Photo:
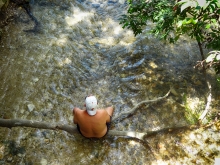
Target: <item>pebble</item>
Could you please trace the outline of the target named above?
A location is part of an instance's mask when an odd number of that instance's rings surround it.
[[[110,10],[114,9],[116,7],[112,6],[109,6],[105,9],[109,11]]]
[[[121,4],[123,4],[127,1],[123,0],[119,0],[120,5]]]
[[[45,159],[41,159],[41,163],[40,161],[41,165],[47,165],[47,160]]]
[[[31,104],[29,104],[27,105],[29,112],[30,110],[30,112],[34,110],[35,106],[36,105]]]
[[[10,162],[12,161],[12,157],[10,157],[6,160]]]
[[[32,80],[36,83],[36,82],[40,80],[38,79],[37,77]]]
[[[21,109],[20,113],[21,111],[22,115],[24,113],[24,109]]]
[[[108,4],[113,4],[117,2],[117,0],[108,0]]]
[[[22,157],[22,153],[21,155],[19,152],[18,157]]]
[[[92,7],[95,8],[99,8],[100,7],[100,3],[92,3]]]

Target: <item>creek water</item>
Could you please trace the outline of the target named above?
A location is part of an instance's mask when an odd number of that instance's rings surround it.
[[[143,100],[149,100],[165,95],[172,86],[172,93],[164,100],[148,106],[143,106],[133,115],[112,126],[112,130],[142,132],[159,130],[165,128],[188,125],[191,118],[187,116],[186,105],[197,112],[203,109],[204,98],[206,91],[203,74],[193,68],[196,62],[200,59],[199,50],[196,44],[187,38],[183,38],[175,45],[161,42],[150,35],[140,35],[135,37],[131,31],[121,27],[118,20],[126,11],[126,2],[122,0],[96,1],[78,1],[70,0],[58,1],[43,0],[39,1],[31,1],[31,9],[32,13],[40,23],[38,32],[24,32],[34,27],[34,23],[22,8],[17,8],[18,17],[3,29],[0,50],[0,112],[1,118],[15,118],[62,123],[73,125],[72,120],[72,110],[74,106],[83,108],[85,95],[94,94],[98,99],[100,107],[115,105],[115,116],[127,111]],[[141,164],[213,164],[215,158],[219,153],[219,129],[214,127],[204,130],[179,130],[175,132],[162,132],[148,138],[143,142],[134,139],[122,137],[108,137],[98,140],[90,140],[77,135],[70,135],[64,132],[26,128],[0,128],[0,164],[8,164],[31,165],[39,164],[46,165],[93,164],[126,165]],[[149,23],[145,33],[154,25]]]

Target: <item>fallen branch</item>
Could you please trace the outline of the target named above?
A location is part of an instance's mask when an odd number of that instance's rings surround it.
[[[78,133],[77,128],[66,124],[53,123],[45,122],[43,122],[30,120],[18,119],[0,119],[0,126],[2,127],[6,127],[11,129],[13,127],[28,127],[42,129],[58,130],[62,130],[67,132],[71,134]]]
[[[40,129],[59,130],[65,131],[73,135],[79,133],[76,127],[71,125],[55,123],[43,122],[29,120],[19,119],[0,119],[0,127],[6,127],[11,129],[13,127],[28,127]],[[130,131],[123,131],[109,130],[107,136],[124,136],[134,138],[141,140],[144,140],[146,137],[154,135],[158,133],[165,132],[169,132],[181,129],[189,129],[198,128],[198,126],[181,126],[177,127],[169,128],[164,128],[159,130],[153,131],[149,131],[145,133]]]
[[[133,114],[141,105],[146,104],[147,104],[159,101],[167,97],[169,94],[171,90],[169,90],[166,95],[162,96],[164,97],[159,97],[155,99],[151,100],[146,100],[139,103],[134,107],[130,110],[125,112],[119,113],[121,114],[115,117],[113,117],[112,122],[114,122],[114,123],[122,118],[122,119],[128,116]]]

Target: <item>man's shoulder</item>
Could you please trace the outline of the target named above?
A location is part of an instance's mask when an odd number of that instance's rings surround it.
[[[98,110],[100,114],[104,117],[104,116],[108,117],[111,116],[106,109],[102,108],[104,109],[98,109],[97,112]]]
[[[105,109],[97,109],[97,113],[98,112],[103,115],[105,115],[107,113]]]
[[[75,107],[74,110],[75,115],[77,113],[82,113],[86,110],[83,110],[79,108]]]

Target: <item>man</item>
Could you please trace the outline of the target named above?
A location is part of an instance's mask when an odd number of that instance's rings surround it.
[[[97,101],[96,97],[91,95],[92,96],[87,96],[85,99],[85,104],[86,110],[83,110],[79,108],[75,107],[73,110],[73,118],[74,124],[77,124],[78,132],[79,130],[80,134],[87,138],[91,138],[95,137],[96,138],[100,138],[106,135],[109,129],[112,115],[113,115],[114,108],[112,107],[108,107],[104,109],[96,109],[97,105]]]

